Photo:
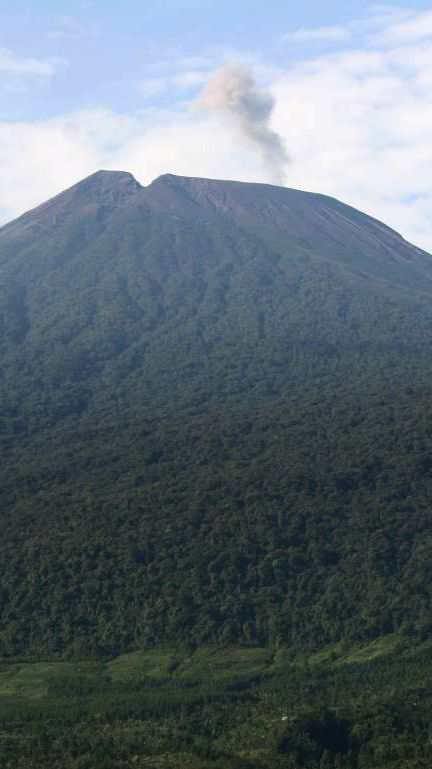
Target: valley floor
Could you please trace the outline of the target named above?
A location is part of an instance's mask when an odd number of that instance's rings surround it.
[[[409,640],[391,634],[367,645],[349,649],[336,645],[308,655],[284,649],[246,648],[207,648],[184,651],[165,649],[132,652],[108,661],[35,661],[3,660],[0,665],[0,768],[5,769],[188,769],[286,769],[300,767],[354,769],[429,769],[432,763],[432,644],[426,643],[412,648]]]

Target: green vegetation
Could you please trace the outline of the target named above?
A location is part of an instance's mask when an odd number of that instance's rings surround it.
[[[0,676],[0,765],[12,769],[22,767],[36,769],[130,769],[137,767],[196,769],[265,769],[295,767],[357,769],[426,769],[430,766],[432,701],[431,691],[432,647],[428,643],[412,649],[408,644],[392,650],[381,647],[379,657],[371,646],[357,649],[352,655],[330,650],[331,661],[318,661],[314,658],[255,648],[200,649],[193,654],[172,649],[126,654],[107,662],[41,663],[2,663]]]
[[[246,412],[216,413],[144,425],[125,421],[121,430],[71,430],[64,445],[65,430],[51,431],[49,446],[42,435],[44,453],[34,453],[34,440],[27,455],[21,449],[19,471],[14,480],[7,461],[3,469],[3,535],[1,540],[3,625],[0,647],[4,656],[104,657],[155,646],[256,644],[315,650],[341,641],[369,643],[380,637],[427,639],[431,633],[429,558],[431,531],[430,527],[432,406],[429,396],[396,389],[356,398],[306,400]]]
[[[431,700],[428,690],[432,627],[430,567],[432,474],[432,403],[431,399],[432,259],[380,224],[328,198],[258,186],[165,178],[144,190],[126,175],[98,174],[0,231],[0,495],[2,534],[0,541],[0,769],[119,769],[131,766],[237,769],[337,769],[429,769]]]

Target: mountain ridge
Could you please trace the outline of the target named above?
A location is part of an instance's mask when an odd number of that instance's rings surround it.
[[[296,198],[324,203],[343,210],[378,226],[381,230],[391,232],[404,242],[408,243],[402,235],[376,218],[342,202],[337,198],[319,193],[265,183],[236,181],[202,177],[189,177],[168,173],[162,174],[147,185],[140,185],[131,172],[102,169],[91,174],[73,185],[0,227],[0,231],[28,217],[45,211],[66,200],[87,192],[100,196],[117,191],[119,199],[130,196],[134,191],[147,197],[159,188],[164,188],[188,193],[191,199],[203,205],[207,203],[224,212],[229,211],[229,206],[220,201],[221,193],[229,198],[229,192],[242,191],[263,192],[272,193],[291,202]],[[416,246],[411,246],[421,253],[428,253]]]
[[[431,275],[432,257],[421,249],[408,243],[399,233],[375,219],[331,197],[272,185],[178,176],[166,173],[143,187],[129,172],[100,170],[65,191],[0,228],[0,242],[15,238],[38,237],[40,232],[77,215],[88,218],[97,217],[104,226],[117,211],[129,206],[147,209],[155,215],[177,215],[195,218],[214,216],[227,219],[253,229],[260,235],[259,228],[263,228],[283,238],[291,237],[299,248],[320,250],[322,254],[346,265],[354,264],[352,256],[369,250],[375,250],[375,267],[382,271],[382,260],[400,269],[400,283],[413,278],[405,268],[412,261],[417,267],[417,282],[430,281]]]

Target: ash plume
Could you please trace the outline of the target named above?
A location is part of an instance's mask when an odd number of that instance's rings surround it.
[[[211,110],[227,116],[240,132],[259,152],[269,173],[270,178],[273,183],[280,184],[284,183],[286,167],[289,161],[283,139],[269,125],[275,102],[274,98],[270,92],[259,87],[256,82],[253,74],[248,68],[237,65],[224,65],[217,69],[200,94],[197,105],[201,109]]]

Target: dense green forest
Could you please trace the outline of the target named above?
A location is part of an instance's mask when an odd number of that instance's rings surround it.
[[[166,176],[144,189],[128,174],[101,172],[0,230],[0,497],[2,536],[0,540],[0,766],[9,768],[120,769],[132,766],[238,769],[429,768],[431,750],[429,677],[432,625],[430,553],[432,472],[432,258],[380,223],[330,198],[271,187]]]
[[[71,432],[65,446],[63,430],[50,432],[50,445],[24,462],[19,453],[19,474],[10,481],[7,466],[2,486],[4,500],[2,551],[3,655],[52,653],[85,655],[110,654],[161,643],[306,645],[311,649],[340,639],[365,640],[396,631],[424,640],[432,631],[430,570],[432,467],[431,439],[432,409],[429,395],[395,388],[384,393],[286,403],[253,411],[215,412],[176,421],[127,423],[117,433],[108,423],[92,430]]]

